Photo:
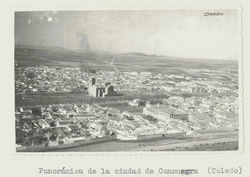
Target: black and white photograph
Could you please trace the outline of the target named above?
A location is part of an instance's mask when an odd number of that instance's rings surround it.
[[[14,11],[14,92],[15,104],[14,109],[15,147],[16,153],[46,153],[51,152],[55,153],[114,152],[192,152],[215,152],[239,152],[241,142],[239,135],[241,131],[239,124],[242,119],[241,80],[242,47],[241,40],[241,28],[240,11],[236,8],[174,8],[159,10],[68,10],[40,11]]]

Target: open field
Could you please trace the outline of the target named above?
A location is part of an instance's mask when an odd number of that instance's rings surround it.
[[[207,151],[216,150],[220,151],[227,150],[238,150],[238,141],[236,137],[238,137],[238,131],[220,131],[218,132],[211,132],[204,136],[204,133],[202,136],[196,135],[192,136],[176,137],[161,137],[141,140],[131,141],[125,141],[115,140],[107,142],[98,143],[69,148],[61,149],[55,149],[52,151],[61,152],[102,152],[125,151],[173,151],[173,149],[181,151],[191,151],[195,149],[197,152],[197,147],[201,151]]]
[[[105,104],[109,103],[113,103],[114,104],[110,106],[112,107],[120,107],[122,111],[123,109],[124,101],[126,101],[126,104],[133,99],[148,100],[152,99],[153,100],[166,99],[170,97],[171,96],[182,96],[183,98],[192,97],[190,96],[202,97],[210,94],[208,93],[202,93],[188,94],[164,93],[136,93],[132,92],[123,93],[119,96],[102,98],[98,98],[90,97],[87,93],[81,92],[83,93],[75,93],[69,92],[71,93],[55,93],[33,94],[26,94],[20,95],[15,97],[15,105],[24,107],[27,106],[55,104],[68,104],[66,103],[72,104],[95,103]],[[133,113],[133,111],[137,112],[136,109],[138,108],[129,108]],[[212,94],[219,96],[223,95],[227,95],[228,94]],[[231,93],[228,95],[232,95]],[[120,106],[120,102],[122,103]],[[21,99],[24,98],[26,99]]]
[[[233,142],[223,142],[212,144],[208,144],[208,143],[192,147],[187,148],[177,149],[177,151],[205,151],[203,150],[210,151],[224,151],[229,150],[234,151],[232,150],[237,150],[239,149],[239,145],[238,143],[240,142],[236,141],[231,141]]]
[[[209,69],[220,69],[227,70],[231,72],[237,73],[238,67],[237,61],[229,61],[213,60],[213,63],[209,60],[187,59],[176,58],[163,56],[156,56],[138,55],[131,53],[118,55],[105,52],[83,51],[73,51],[61,49],[45,48],[38,49],[34,47],[17,46],[15,49],[15,59],[16,63],[22,66],[32,66],[39,65],[56,66],[81,67],[86,69],[103,70],[113,70],[113,67],[109,64],[115,56],[114,66],[121,71],[153,72],[160,73],[181,74],[185,74],[189,75],[193,77],[203,77],[202,73],[192,72],[188,69],[200,69],[204,68]]]
[[[109,97],[101,98],[103,97],[98,98],[90,97],[88,94],[84,93],[47,93],[43,94],[25,94],[18,96],[15,97],[15,105],[18,106],[25,106],[38,105],[59,104],[73,103],[77,104],[90,103],[104,103],[102,104],[111,103],[118,103],[121,101],[125,101],[132,100],[137,98],[143,100],[143,98],[152,99],[160,99],[169,98],[169,95],[159,93],[151,94],[144,94],[142,93],[138,94],[138,93],[134,94],[122,95],[113,97]],[[26,99],[21,99],[24,98]]]
[[[66,50],[46,49],[37,49],[32,47],[28,48],[24,48],[20,47],[19,48],[15,48],[15,61],[16,61],[18,65],[25,66],[33,66],[40,65],[51,66],[72,67],[81,67],[85,69],[96,69],[96,70],[100,69],[109,70],[111,69],[107,62],[112,59],[113,55],[110,55],[105,53],[101,53],[101,56],[99,60],[93,58],[99,57],[99,53],[90,52],[72,51]],[[103,60],[105,62],[102,62],[102,57],[106,60]]]
[[[190,151],[193,149],[201,151],[208,151],[212,150],[216,151],[223,150],[238,150],[238,147],[235,142],[238,142],[238,132],[237,130],[233,131],[223,130],[208,130],[206,131],[202,131],[194,135],[189,136],[185,139],[180,139],[170,143],[171,142],[164,142],[153,144],[146,145],[145,147],[141,147],[136,149],[136,150],[143,151],[150,151],[148,150],[155,151],[176,151],[180,150],[181,151],[185,151],[190,149]]]
[[[175,74],[182,74],[189,75],[193,77],[202,77],[202,74],[200,74],[196,72],[192,72],[188,69],[200,69],[204,68],[209,69],[220,69],[232,71],[237,71],[238,66],[236,61],[227,61],[213,60],[213,62],[212,62],[208,60],[186,59],[176,58],[166,57],[160,56],[162,57],[154,57],[130,55],[121,55],[123,56],[118,56],[114,63],[117,68],[122,71],[130,71],[145,72],[143,71],[151,72]]]

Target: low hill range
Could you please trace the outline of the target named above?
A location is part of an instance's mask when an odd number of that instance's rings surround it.
[[[86,69],[105,70],[113,70],[113,67],[109,64],[113,61],[114,66],[121,71],[155,72],[162,73],[166,72],[168,73],[173,71],[178,72],[190,69],[198,69],[202,68],[211,69],[222,69],[238,71],[238,61],[216,60],[195,59],[185,58],[181,58],[159,55],[148,55],[143,53],[137,52],[122,53],[120,54],[102,51],[84,50],[71,50],[60,47],[43,47],[31,45],[15,45],[15,61],[18,65],[25,66],[45,65],[50,66],[58,66],[81,67]]]

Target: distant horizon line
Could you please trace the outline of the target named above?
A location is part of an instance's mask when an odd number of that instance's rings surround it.
[[[223,59],[205,58],[193,58],[187,57],[187,58],[175,56],[170,56],[158,54],[148,54],[141,52],[130,51],[130,52],[119,53],[107,51],[98,50],[86,49],[70,49],[58,46],[44,46],[28,44],[14,44],[16,49],[17,48],[19,48],[16,46],[28,46],[36,48],[46,48],[55,49],[55,48],[75,52],[84,51],[100,52],[107,53],[115,55],[124,55],[133,53],[138,54],[143,54],[145,58],[146,57],[154,57],[152,56],[159,57],[169,57],[169,59],[181,59],[198,60],[214,60],[219,61],[238,62],[238,60],[230,59]],[[30,49],[32,49],[31,47]]]

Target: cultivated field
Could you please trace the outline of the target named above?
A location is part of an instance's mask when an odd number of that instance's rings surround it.
[[[204,68],[209,69],[220,69],[227,70],[233,73],[237,74],[238,68],[237,61],[229,61],[213,60],[211,63],[211,60],[185,59],[162,56],[154,56],[140,55],[135,53],[121,54],[113,54],[105,52],[83,51],[72,51],[63,49],[51,48],[43,48],[39,49],[32,46],[16,46],[15,51],[15,60],[17,64],[24,66],[46,65],[49,66],[58,66],[81,67],[85,69],[104,70],[114,70],[109,64],[113,59],[115,57],[114,63],[115,67],[121,71],[127,71],[148,72],[174,74],[185,74],[189,75],[193,77],[204,77],[204,74],[199,74],[199,73],[190,71],[190,69],[200,69]]]

